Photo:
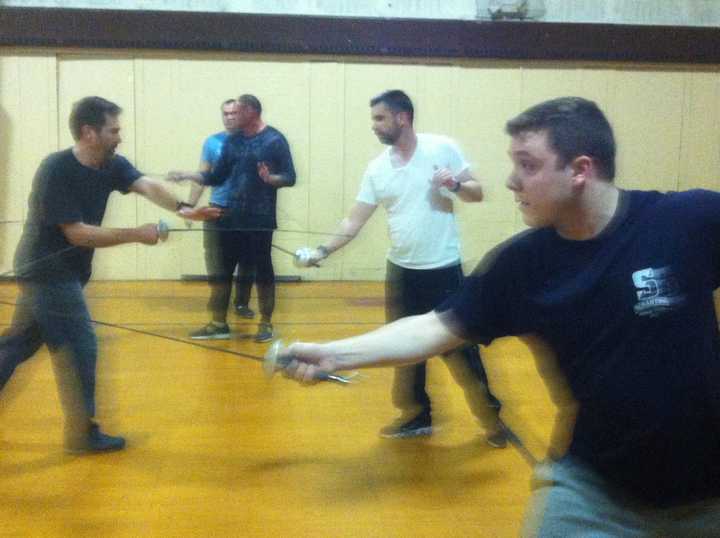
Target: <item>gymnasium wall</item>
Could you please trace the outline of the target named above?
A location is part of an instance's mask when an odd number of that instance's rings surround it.
[[[670,190],[698,187],[720,189],[720,75],[716,66],[554,63],[475,60],[426,61],[217,53],[50,50],[52,49],[0,49],[0,221],[24,220],[32,177],[43,156],[72,144],[66,121],[73,102],[86,95],[100,95],[117,102],[124,108],[121,152],[147,174],[163,174],[170,169],[196,169],[203,138],[221,129],[219,106],[224,99],[244,93],[254,93],[263,101],[265,121],[281,130],[289,139],[298,174],[297,186],[279,191],[279,228],[298,232],[276,232],[274,243],[287,250],[324,241],[321,233],[333,231],[354,201],[365,165],[383,149],[370,130],[368,98],[388,88],[403,88],[415,100],[417,131],[449,134],[459,142],[486,190],[486,200],[480,204],[457,204],[466,264],[470,269],[495,243],[524,228],[504,181],[509,170],[504,122],[530,105],[559,95],[578,95],[597,100],[615,127],[619,148],[617,183],[622,187]],[[95,279],[178,279],[181,275],[205,273],[201,232],[174,233],[168,242],[155,247],[128,245],[96,251]],[[281,275],[299,274],[306,280],[377,280],[383,278],[387,245],[384,216],[381,207],[358,238],[316,270],[295,269],[289,255],[274,251],[276,272]],[[182,228],[185,224],[136,196],[112,196],[104,225],[131,226],[163,218]],[[17,223],[0,226],[0,272],[9,271],[21,227]],[[189,186],[172,187],[185,196]]]

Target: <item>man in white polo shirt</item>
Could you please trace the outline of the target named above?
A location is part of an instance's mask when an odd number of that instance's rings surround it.
[[[380,141],[389,147],[367,167],[356,202],[331,240],[311,251],[300,260],[309,264],[320,261],[352,240],[380,205],[386,209],[391,246],[387,261],[386,290],[386,317],[388,322],[410,315],[422,314],[436,307],[459,288],[463,279],[459,237],[453,207],[455,197],[467,202],[480,202],[483,197],[482,186],[473,177],[463,156],[456,144],[447,137],[428,134],[416,134],[413,125],[414,108],[410,98],[401,90],[390,90],[370,100],[373,130]],[[469,405],[485,429],[488,443],[496,447],[505,447],[507,442],[505,430],[499,418],[500,403],[489,390],[487,378],[480,359],[478,347],[472,343],[445,354],[444,358],[453,376],[463,389]],[[380,435],[390,439],[432,434],[431,402],[426,390],[426,365],[420,364],[395,368],[393,403],[402,411],[399,419],[381,430]]]

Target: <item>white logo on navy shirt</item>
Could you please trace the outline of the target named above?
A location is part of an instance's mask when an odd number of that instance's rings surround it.
[[[638,302],[634,307],[635,313],[641,316],[657,317],[680,306],[685,300],[685,295],[681,293],[679,284],[670,267],[648,268],[636,271],[631,275],[635,285]]]

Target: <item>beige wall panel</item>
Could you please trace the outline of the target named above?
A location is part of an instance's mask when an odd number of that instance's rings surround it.
[[[13,260],[16,249],[22,230],[22,224],[18,224],[14,223],[6,223],[1,225],[0,234],[0,274],[6,275],[10,275],[13,270]]]
[[[419,94],[418,73],[424,66],[394,64],[346,64],[345,71],[345,174],[344,215],[355,202],[363,174],[370,160],[379,155],[386,148],[376,138],[371,129],[369,99],[388,89],[402,89],[413,98]],[[380,280],[384,278],[386,254],[389,244],[387,236],[385,211],[380,206],[357,238],[341,252],[343,268],[342,274],[344,280]],[[418,104],[418,112],[422,109],[424,102]]]
[[[508,66],[468,63],[458,69],[454,92],[451,99],[456,104],[454,114],[457,136],[466,158],[470,162],[474,175],[482,182],[485,198],[480,204],[467,204],[461,201],[456,202],[455,206],[458,216],[463,247],[463,257],[467,265],[474,265],[485,253],[491,245],[512,234],[515,225],[516,211],[511,193],[505,187],[505,180],[510,169],[507,153],[508,140],[504,133],[504,125],[508,118],[518,112],[521,95],[522,81],[520,69]]]
[[[86,96],[97,95],[115,102],[123,108],[121,119],[123,141],[117,151],[135,164],[135,116],[133,59],[121,56],[79,55],[62,55],[58,57],[58,130],[61,148],[69,146],[73,143],[67,124],[73,103]],[[137,275],[137,251],[139,247],[135,243],[106,249],[98,249],[94,261],[93,278],[99,280],[134,279]],[[138,198],[132,194],[123,196],[119,193],[113,193],[110,197],[103,225],[110,227],[122,227],[135,226],[137,222],[137,208]]]
[[[632,189],[656,189],[662,191],[678,189],[681,138],[683,118],[685,74],[679,71],[633,70],[628,68],[616,71],[611,81],[610,92],[610,106],[605,110],[614,128],[618,147],[617,173],[617,183],[620,187]]]
[[[273,243],[280,248],[273,249],[273,264],[277,275],[298,275],[301,271],[293,265],[293,257],[280,249],[293,252],[305,244],[303,235],[295,231],[307,232],[308,196],[312,179],[310,175],[311,129],[312,118],[311,107],[312,70],[309,62],[282,61],[275,63],[261,63],[257,67],[257,89],[255,93],[262,101],[265,121],[282,132],[286,137],[289,143],[297,176],[296,183],[293,187],[280,189],[278,193],[277,212],[278,230],[273,237]],[[269,70],[273,73],[265,75]]]
[[[241,72],[237,56],[191,56],[186,58],[140,58],[136,59],[138,118],[142,118],[138,135],[138,156],[141,169],[150,173],[163,174],[170,170],[197,170],[203,142],[210,135],[223,130],[220,107],[225,100],[237,97],[241,92]],[[150,249],[141,253],[140,265],[142,278],[178,278],[182,275],[206,274],[201,231],[186,233],[177,233],[159,250]],[[145,220],[166,219],[173,227],[185,225],[167,212],[143,201],[141,213]],[[175,186],[167,185],[179,196],[186,200],[191,186],[187,183]],[[206,189],[200,204],[207,204],[210,189]],[[192,229],[201,230],[203,225],[195,223]]]
[[[189,85],[181,73],[184,65],[197,67],[197,63],[190,59],[186,61],[170,58],[137,58],[135,62],[137,135],[137,166],[143,173],[160,178],[170,170],[197,170],[201,146],[205,136],[222,129],[218,104],[233,95],[221,93],[222,97],[201,99],[199,93],[200,87]],[[178,279],[182,274],[199,272],[189,271],[185,268],[186,258],[202,260],[202,232],[172,234],[168,241],[155,247],[139,247],[138,252],[138,269],[136,279]],[[138,197],[138,223],[166,221],[171,228],[185,228],[184,222],[171,213],[143,199]],[[167,182],[163,184],[181,199],[187,199],[190,187],[188,183],[177,185]],[[219,92],[230,92],[227,82],[225,87],[220,83],[214,88]],[[197,71],[199,85],[203,82],[203,71],[200,67]],[[216,76],[223,71],[217,69]]]
[[[720,190],[720,73],[716,72],[686,72],[687,84],[683,120],[681,163],[679,182],[679,189],[700,188]]]
[[[458,68],[452,65],[426,65],[417,67],[417,95],[410,95],[415,107],[415,119],[414,124],[417,132],[426,133],[441,134],[455,138],[456,103],[452,97],[457,89],[458,76]]]
[[[612,70],[592,67],[579,64],[545,64],[541,67],[526,67],[522,68],[523,86],[523,109],[550,99],[567,96],[577,96],[589,99],[597,102],[602,109],[608,102],[610,78],[613,72]]]
[[[3,143],[0,149],[0,221],[24,221],[27,215],[27,204],[33,178],[38,167],[46,155],[57,150],[57,140],[56,115],[57,107],[55,77],[56,64],[54,55],[37,55],[15,54],[10,51],[0,57],[0,127]],[[0,273],[11,270],[13,257],[22,226],[17,223],[0,224]]]
[[[13,56],[2,56],[0,60],[0,126],[3,142],[0,146],[0,221],[23,221],[24,213],[22,201],[24,192],[24,184],[30,180],[22,177],[18,171],[21,153],[20,138],[16,131],[19,127],[19,117],[21,109],[20,101],[19,66],[18,58]],[[0,225],[0,272],[6,273],[12,269],[13,254],[17,243],[17,235],[12,231],[16,226],[6,222]]]
[[[296,223],[299,229],[315,232],[287,239],[294,241],[301,241],[306,245],[315,246],[328,241],[345,215],[346,208],[344,203],[346,187],[343,172],[344,155],[347,141],[344,137],[345,80],[344,73],[345,67],[342,63],[328,62],[315,62],[310,64],[309,143],[309,173],[305,182],[307,187],[303,192],[304,210],[297,213],[305,216],[305,221]],[[343,250],[335,254],[318,269],[295,269],[303,279],[314,280],[340,280],[341,274]],[[298,204],[301,196],[297,196]]]

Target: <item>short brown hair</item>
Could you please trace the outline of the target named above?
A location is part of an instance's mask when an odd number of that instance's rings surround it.
[[[69,127],[74,140],[79,140],[81,136],[81,131],[83,126],[87,125],[98,131],[104,126],[107,120],[107,116],[115,117],[119,115],[122,111],[121,107],[114,103],[101,97],[95,96],[90,96],[82,99],[74,103],[72,111],[69,118]]]

